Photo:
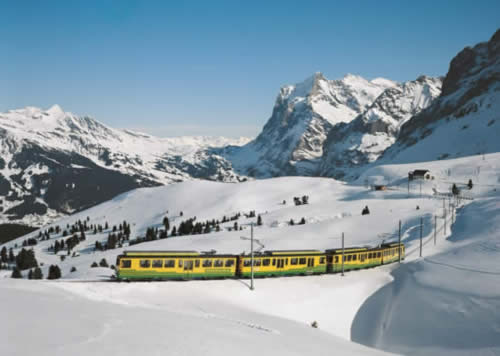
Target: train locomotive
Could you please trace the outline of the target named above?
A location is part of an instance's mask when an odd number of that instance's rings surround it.
[[[252,257],[246,254],[241,255],[206,253],[201,253],[194,251],[125,251],[116,259],[116,277],[118,281],[151,280],[182,280],[205,279],[238,278],[250,278],[252,271]],[[356,270],[370,268],[398,261],[405,258],[405,247],[403,243],[387,243],[374,248],[365,247],[327,250],[323,251],[315,250],[302,250],[266,251],[254,254],[253,272],[255,277],[272,277],[337,273],[342,271],[342,255],[344,260],[343,267],[344,271]]]

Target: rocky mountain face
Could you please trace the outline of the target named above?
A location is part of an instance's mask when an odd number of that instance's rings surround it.
[[[381,162],[392,161],[396,162],[440,159],[500,151],[500,86],[500,29],[486,42],[480,43],[473,47],[467,47],[455,56],[450,64],[449,70],[443,82],[441,95],[426,109],[413,117],[402,125],[397,142],[384,153]]]
[[[158,185],[195,178],[209,179],[223,181],[237,181],[241,178],[233,173],[222,158],[207,155],[207,148],[247,143],[247,139],[235,140],[220,138],[197,137],[159,138],[130,131],[112,129],[89,117],[80,117],[64,111],[56,105],[47,110],[31,107],[0,114],[0,222],[21,222],[33,225],[39,225],[47,220],[95,205],[131,189]]]
[[[346,75],[342,80],[328,80],[320,72],[300,83],[282,87],[278,96],[271,116],[258,137],[250,143],[240,148],[230,149],[220,154],[231,162],[236,171],[242,174],[260,178],[281,175],[316,175],[323,156],[324,143],[333,127],[339,124],[349,122],[368,108],[380,94],[389,88],[397,87],[397,83],[384,79],[377,79],[370,81],[356,75]]]
[[[411,118],[429,106],[441,93],[442,79],[422,76],[415,80],[398,84],[383,91],[364,112],[349,122],[336,125],[329,133],[324,145],[324,154],[321,162],[319,174],[323,176],[332,176],[338,178],[345,178],[356,175],[356,168],[362,167],[367,164],[376,161],[381,154],[396,141],[401,127]]]

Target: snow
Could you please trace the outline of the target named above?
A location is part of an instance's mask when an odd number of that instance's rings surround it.
[[[126,219],[132,226],[132,236],[141,235],[148,226],[160,226],[164,216],[168,215],[173,226],[194,215],[200,221],[252,211],[262,215],[263,225],[255,228],[255,236],[267,249],[324,249],[341,247],[340,235],[345,232],[346,246],[372,245],[397,240],[398,222],[402,220],[402,239],[407,247],[407,257],[402,265],[393,264],[373,269],[333,275],[264,279],[256,279],[254,291],[249,290],[249,280],[131,283],[107,282],[114,271],[108,268],[89,268],[104,257],[111,264],[123,249],[216,251],[220,253],[249,252],[249,242],[240,238],[250,236],[249,224],[257,219],[241,217],[238,221],[243,231],[226,231],[233,222],[222,225],[224,231],[202,235],[180,236],[102,252],[93,252],[95,240],[104,241],[109,231],[99,234],[87,233],[87,240],[76,247],[77,257],[66,257],[64,261],[46,250],[56,239],[40,242],[33,248],[46,276],[48,265],[58,263],[64,277],[56,282],[0,279],[1,305],[22,305],[23,313],[17,308],[7,308],[6,318],[15,321],[0,327],[0,354],[42,354],[132,354],[138,351],[155,354],[228,353],[285,355],[310,353],[329,354],[334,350],[341,354],[380,354],[376,349],[361,346],[357,343],[391,352],[407,354],[497,354],[500,350],[497,339],[500,316],[499,263],[500,194],[494,189],[499,188],[500,153],[449,160],[373,167],[351,185],[325,178],[285,177],[234,184],[194,181],[153,188],[142,188],[121,195],[110,201],[53,223],[62,226],[90,216],[90,223],[115,225]],[[476,199],[457,210],[456,219],[448,211],[446,232],[443,225],[443,200],[433,198],[433,191],[448,192],[453,181],[463,189],[472,176],[474,188],[464,193]],[[412,182],[408,198],[406,178],[409,170],[426,168],[436,179],[422,182],[422,197],[419,182]],[[388,191],[372,191],[365,187],[365,180],[385,181]],[[423,219],[424,258],[419,258],[419,223]],[[293,196],[309,195],[309,205],[293,206]],[[23,343],[27,322],[34,337],[30,343]],[[305,225],[287,226],[291,217],[296,221],[303,217],[308,221]],[[438,238],[433,245],[434,216],[438,216]],[[361,209],[369,205],[371,215],[361,216]],[[5,245],[21,244],[26,236]],[[319,329],[310,328],[313,321],[318,323]],[[8,277],[8,272],[1,272],[0,276]]]

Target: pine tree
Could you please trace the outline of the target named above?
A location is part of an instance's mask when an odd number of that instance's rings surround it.
[[[303,216],[299,223],[301,225],[306,224],[306,221],[304,217]]]
[[[259,213],[257,220],[257,225],[260,226],[263,224],[262,221],[261,215]]]
[[[291,226],[295,225],[294,220],[292,219],[290,219],[289,225],[293,225]]]
[[[105,258],[102,258],[99,264],[100,267],[109,267],[109,266]]]
[[[105,227],[104,228],[105,230],[109,229],[109,227],[108,222],[105,222]]]
[[[21,271],[16,267],[15,266],[11,275],[11,279],[12,278],[18,279],[23,278]]]
[[[7,248],[4,246],[1,251],[0,254],[0,261],[3,263],[7,263],[8,261],[8,257]]]
[[[455,183],[454,183],[452,187],[452,194],[456,196],[457,195],[459,195],[459,190]]]
[[[167,216],[165,216],[163,220],[163,224],[166,232],[167,231],[170,229],[170,224],[169,220]]]
[[[467,187],[468,185],[469,190],[471,190],[473,188],[473,184],[472,179],[469,179],[468,183]]]
[[[29,280],[33,279],[33,271],[30,269],[28,273],[28,278]]]
[[[37,267],[34,269],[33,276],[32,278],[36,280],[43,279],[43,275],[42,270],[38,267]]]
[[[95,268],[99,266],[98,265],[96,262],[93,262],[91,266],[91,268]]]
[[[61,277],[61,273],[60,268],[56,265],[51,265],[49,268],[48,276],[47,279],[51,280],[58,279]]]
[[[235,220],[235,222],[233,227],[236,232],[238,229],[238,224]]]
[[[177,231],[175,225],[172,229],[171,236],[177,236]]]
[[[76,267],[74,266],[73,266],[70,271],[72,273],[77,271]]]
[[[10,263],[16,262],[15,261],[15,257],[13,251],[13,250],[11,247],[9,250],[9,258],[8,258]]]

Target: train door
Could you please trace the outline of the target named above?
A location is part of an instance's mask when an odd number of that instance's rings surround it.
[[[307,263],[307,267],[310,268],[314,267],[314,259],[315,258],[312,257],[308,258]]]
[[[184,274],[185,278],[189,279],[192,272],[193,272],[193,268],[194,262],[193,260],[184,260]]]
[[[278,259],[277,262],[277,268],[280,269],[284,268],[284,259]]]

